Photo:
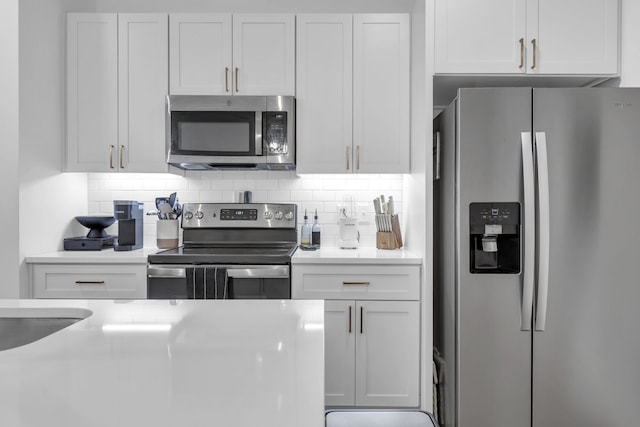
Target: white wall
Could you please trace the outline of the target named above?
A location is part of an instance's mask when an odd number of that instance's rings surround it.
[[[19,0],[1,0],[0,5],[0,91],[3,95],[0,103],[0,127],[2,134],[0,141],[0,149],[2,153],[2,168],[0,168],[0,191],[2,195],[5,212],[4,218],[0,223],[0,236],[2,236],[2,245],[0,245],[0,269],[2,276],[0,283],[0,298],[14,298],[18,296],[19,268],[19,238],[18,227],[20,220],[18,213],[18,196],[19,156],[18,152],[19,142],[19,118],[18,109],[19,103],[18,30]]]
[[[13,224],[19,234],[21,290],[26,286],[27,274],[24,256],[61,249],[63,236],[68,234],[75,215],[87,213],[87,195],[86,176],[82,174],[62,174],[63,151],[65,136],[65,46],[66,42],[65,11],[87,3],[80,0],[20,0],[19,46],[20,50],[19,66],[20,77],[19,90],[20,138],[19,151],[20,155],[19,190],[19,224]]]

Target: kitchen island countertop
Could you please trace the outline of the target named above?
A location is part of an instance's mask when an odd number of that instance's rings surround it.
[[[3,425],[25,427],[128,426],[237,426],[320,427],[324,425],[324,307],[322,301],[269,300],[265,301],[231,300],[224,301],[208,300],[184,301],[162,300],[0,300],[0,317],[13,317],[21,310],[32,315],[40,310],[63,308],[85,309],[93,312],[89,317],[37,341],[0,352],[0,416]]]

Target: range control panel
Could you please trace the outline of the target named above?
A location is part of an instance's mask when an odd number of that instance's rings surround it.
[[[185,203],[183,206],[182,229],[207,228],[291,228],[295,229],[297,221],[297,204],[285,204],[269,203],[265,204],[253,203],[246,204],[240,203]]]

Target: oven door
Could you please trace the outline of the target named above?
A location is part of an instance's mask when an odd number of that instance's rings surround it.
[[[147,272],[147,299],[291,299],[290,269],[288,265],[165,265],[149,264]]]

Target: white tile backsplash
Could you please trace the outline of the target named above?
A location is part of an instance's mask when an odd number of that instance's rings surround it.
[[[190,173],[186,177],[169,174],[88,174],[88,214],[107,214],[113,212],[113,200],[135,200],[145,203],[145,212],[155,209],[155,197],[167,197],[174,190],[180,202],[234,202],[239,191],[251,190],[253,202],[270,202],[295,203],[298,207],[298,231],[303,221],[304,209],[308,210],[309,221],[313,223],[313,212],[317,209],[322,232],[322,244],[328,246],[338,246],[339,240],[336,211],[337,205],[352,202],[356,205],[365,203],[372,223],[359,226],[362,246],[375,246],[375,226],[373,222],[373,199],[381,194],[394,196],[396,209],[400,210],[402,206],[403,175],[307,175],[297,176],[294,172],[272,171],[211,171]],[[145,216],[144,229],[144,246],[156,247],[156,216]]]

